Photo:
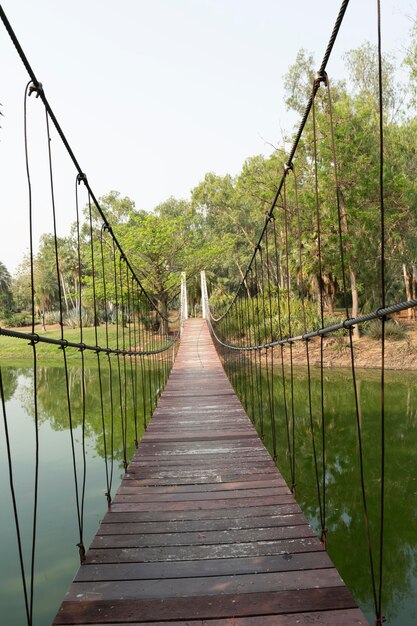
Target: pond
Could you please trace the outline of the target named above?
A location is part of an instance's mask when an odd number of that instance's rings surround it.
[[[417,601],[417,373],[387,371],[385,388],[386,440],[383,612],[389,625],[410,626],[416,624]],[[370,623],[375,623],[368,551],[364,522],[353,389],[350,371],[334,368],[324,371],[324,392],[326,447],[326,518],[328,551],[336,566]],[[376,569],[379,563],[378,547],[380,515],[380,374],[378,370],[357,370],[357,383],[363,446],[364,470],[370,528]],[[261,411],[263,418],[264,442],[272,455],[271,415],[269,409],[268,394],[273,392],[278,467],[291,486],[290,457],[288,448],[281,368],[276,363],[273,391],[263,368],[252,397],[249,381],[244,377],[249,368],[241,361],[239,366],[235,363],[228,367],[230,377],[261,433]],[[294,371],[295,475],[297,501],[319,536],[321,530],[310,422],[307,368],[297,367]],[[311,384],[312,410],[319,474],[321,470],[321,386],[319,369],[313,369]],[[291,379],[284,375],[288,414],[291,423]],[[256,393],[257,386],[262,390],[262,408]],[[290,425],[290,442],[293,433]]]
[[[60,367],[46,366],[39,369],[40,464],[38,520],[34,601],[34,626],[49,626],[78,566],[78,532],[68,417],[65,408],[65,377]],[[417,391],[414,373],[391,373],[387,373],[387,433],[384,586],[384,612],[388,623],[397,626],[410,626],[415,623],[417,607]],[[348,373],[342,370],[325,370],[325,385],[327,472],[326,470],[328,547],[330,555],[364,612],[372,624],[373,610],[367,546],[365,536],[359,476],[357,436]],[[26,562],[29,558],[33,510],[34,461],[33,368],[19,365],[2,367],[13,461],[14,476]],[[7,616],[7,626],[19,626],[26,623],[13,515],[11,506],[3,423],[1,419],[0,436],[0,492],[2,496],[0,519],[0,596],[1,616]],[[106,509],[106,478],[97,368],[87,367],[86,374],[88,392],[86,438],[87,476],[85,516],[85,542],[88,546]],[[379,527],[379,376],[371,371],[358,371],[358,380],[363,436],[365,472],[372,537],[376,540]],[[294,401],[297,499],[314,527],[319,530],[319,515],[312,459],[306,370],[300,368],[295,371]],[[278,466],[290,483],[289,462],[281,380],[277,375],[274,389]],[[120,424],[116,419],[113,434],[114,461],[113,492],[117,488],[123,469],[123,440]],[[314,371],[311,392],[320,463],[320,384],[319,373]],[[81,445],[81,406],[74,401],[74,433],[78,468],[82,468]],[[270,416],[265,402],[263,409],[265,444],[272,450]],[[72,396],[79,396],[80,372],[75,365],[70,368]],[[134,429],[132,425],[127,430],[128,458],[134,451]],[[233,375],[235,384],[242,386],[242,374],[234,366]],[[262,374],[260,381],[266,399],[268,392],[266,375]],[[138,412],[138,429],[142,432],[143,410]],[[142,396],[138,394],[138,406],[143,407]],[[149,412],[149,398],[145,399],[145,410]],[[107,420],[108,446],[110,426]],[[258,413],[255,417],[259,427],[260,418]],[[287,392],[291,382],[286,379]]]
[[[70,434],[66,404],[65,374],[62,368],[54,366],[38,367],[39,436],[40,458],[34,600],[34,626],[50,626],[79,563],[77,544],[79,540]],[[35,440],[33,400],[33,370],[31,366],[2,366],[2,372],[13,466],[13,471],[26,571],[30,572],[30,559],[34,496]],[[87,391],[85,441],[87,466],[84,520],[84,544],[89,545],[107,508],[105,493],[107,488],[98,373],[97,367],[86,367],[85,378]],[[0,608],[2,618],[7,617],[7,626],[22,626],[26,620],[14,520],[10,492],[3,416],[0,418],[0,492],[2,499],[0,518]],[[112,371],[115,412],[112,431],[110,414],[105,415],[107,458],[107,469],[110,478],[113,469],[113,495],[119,484],[123,471],[124,448],[121,423],[117,409],[118,395],[117,371]],[[72,414],[78,481],[80,487],[83,471],[82,436],[81,369],[77,366],[69,366],[69,384],[72,401]],[[126,455],[129,459],[134,451],[135,432],[132,406],[127,404]],[[138,411],[137,416],[138,438],[143,432],[143,410],[150,414],[150,397],[143,398],[138,384]],[[105,403],[109,406],[109,381],[102,370]]]

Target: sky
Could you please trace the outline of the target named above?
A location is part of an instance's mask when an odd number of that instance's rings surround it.
[[[313,54],[318,68],[340,7],[339,0],[121,0],[2,0],[4,10],[97,198],[114,189],[134,200],[138,209],[150,210],[169,197],[186,198],[207,172],[238,174],[246,157],[258,154],[268,155],[299,121],[285,109],[283,77],[302,47]],[[29,248],[28,197],[25,169],[23,133],[23,96],[28,77],[5,29],[0,22],[0,100],[4,117],[0,117],[0,259],[13,274]],[[32,181],[35,242],[43,232],[53,232],[44,114],[41,101],[32,96],[28,103],[29,160]],[[351,0],[327,69],[330,78],[345,77],[343,54],[367,40],[376,42],[376,0]],[[74,196],[75,173],[56,135],[52,134],[51,148],[53,153],[58,233],[65,236],[75,218]],[[417,15],[417,0],[382,0],[382,33],[384,50],[403,58],[412,16]],[[82,206],[87,199],[80,193]]]

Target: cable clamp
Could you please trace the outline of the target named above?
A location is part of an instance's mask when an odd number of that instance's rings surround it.
[[[67,339],[62,339],[61,342],[62,340],[61,346],[60,344],[59,349],[64,350],[68,347],[69,344]]]
[[[86,553],[85,548],[82,542],[80,542],[75,545],[79,548],[80,565],[84,564],[86,556]]]
[[[285,163],[284,166],[284,173],[286,176],[289,172],[294,170],[294,166],[293,163]]]
[[[381,307],[376,310],[376,314],[379,320],[387,320],[388,316],[387,313],[383,313],[381,312],[385,310],[385,307]]]
[[[32,83],[29,87],[28,95],[31,96],[33,92],[34,93],[36,94],[37,99],[40,95],[44,95],[44,91],[43,88],[42,83],[38,82],[37,84]]]
[[[30,341],[28,345],[34,346],[35,345],[39,343],[40,339],[38,334],[37,333],[33,333],[32,338]]]
[[[106,500],[107,498],[108,509],[112,508],[111,507],[112,500],[111,496],[110,491],[106,491],[108,492],[105,492]]]
[[[76,179],[78,184],[81,184],[82,181],[86,186],[87,184],[87,177],[85,173],[79,173]]]
[[[321,74],[319,70],[315,75],[314,85],[315,87],[319,87],[322,82],[327,88],[328,84],[328,76],[326,72],[324,70]]]
[[[80,352],[84,352],[87,346],[85,345],[87,344],[81,343],[79,345],[79,350]]]

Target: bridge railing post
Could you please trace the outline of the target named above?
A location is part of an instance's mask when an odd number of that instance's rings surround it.
[[[203,319],[207,319],[208,317],[208,296],[206,279],[206,275],[204,270],[202,271],[201,272],[201,295],[202,311],[202,315]]]
[[[184,321],[188,319],[188,305],[187,294],[186,277],[186,273],[182,271],[181,276],[181,307],[180,311],[181,319],[180,324],[181,322],[181,333],[182,333]]]

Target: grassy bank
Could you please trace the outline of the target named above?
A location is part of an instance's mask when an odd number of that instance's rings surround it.
[[[107,339],[105,326],[97,327],[97,344],[102,347],[108,346],[113,349],[123,349],[124,344],[128,350],[130,344],[134,347],[133,327],[130,328],[130,339],[129,335],[129,327],[124,328],[124,332],[119,326],[118,332],[115,325],[109,325]],[[0,360],[13,361],[26,360],[32,358],[32,349],[27,340],[13,337],[0,335]],[[40,342],[37,345],[37,355],[41,358],[48,361],[62,361],[62,351],[59,346]],[[57,339],[61,339],[61,331],[59,325],[47,326],[46,331],[42,331],[41,327],[36,326],[35,331],[39,336]],[[95,328],[91,327],[83,328],[82,342],[87,345],[96,346]],[[64,327],[64,338],[69,341],[77,343],[81,342],[80,330],[77,328],[73,329]],[[75,348],[67,347],[67,359],[70,361],[79,359],[79,351]],[[95,352],[87,350],[84,356],[91,362],[96,361]],[[21,332],[30,333],[32,328],[25,327],[13,329]],[[159,344],[159,337],[154,335],[155,347]]]

